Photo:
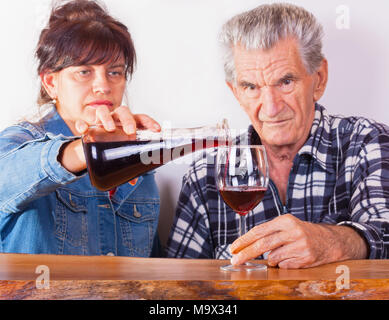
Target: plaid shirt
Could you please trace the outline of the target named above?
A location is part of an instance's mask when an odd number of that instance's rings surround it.
[[[268,189],[262,202],[246,216],[247,230],[259,224],[269,221],[282,214],[289,213],[302,220],[317,223],[333,224],[350,226],[364,237],[368,245],[370,259],[389,259],[389,127],[363,118],[330,116],[322,106],[316,104],[315,117],[308,140],[295,157],[288,184],[286,206],[282,204],[275,185],[271,180]],[[214,167],[216,152],[212,150],[203,154],[201,158],[193,164],[183,179],[183,184],[171,233],[167,245],[167,256],[179,258],[199,258],[230,259],[229,245],[239,236],[239,217],[223,201],[216,187],[214,172]],[[251,125],[245,137],[250,142],[258,142],[259,138]],[[266,259],[267,255],[257,257]]]

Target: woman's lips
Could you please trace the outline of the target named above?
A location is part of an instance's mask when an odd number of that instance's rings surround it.
[[[103,105],[105,105],[109,107],[113,107],[113,103],[110,101],[106,100],[103,100],[99,101],[95,101],[87,104],[88,106],[97,107]]]

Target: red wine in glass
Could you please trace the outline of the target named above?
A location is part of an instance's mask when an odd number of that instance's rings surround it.
[[[224,202],[239,215],[239,237],[245,234],[246,230],[246,215],[258,205],[263,199],[267,189],[269,177],[267,157],[265,148],[261,145],[232,145],[218,148],[216,161],[215,174],[216,181],[219,192]],[[266,265],[247,262],[242,265],[235,266],[233,265],[220,266],[223,271],[243,271],[266,270]]]
[[[265,194],[267,189],[262,187],[249,187],[245,188],[229,187],[223,187],[219,191],[225,203],[233,210],[240,215],[246,215],[258,205],[262,200]]]

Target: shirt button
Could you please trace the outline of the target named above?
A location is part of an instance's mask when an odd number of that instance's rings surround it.
[[[115,256],[115,254],[111,252],[107,253],[107,256]]]

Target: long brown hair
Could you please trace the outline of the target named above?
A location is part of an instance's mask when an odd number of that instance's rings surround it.
[[[90,64],[103,64],[110,61],[115,61],[123,56],[125,60],[127,78],[133,74],[136,63],[136,54],[132,38],[126,26],[109,15],[104,8],[95,1],[89,0],[74,0],[53,8],[51,14],[47,27],[42,30],[36,51],[36,55],[39,64],[37,70],[39,75],[46,72],[56,72],[68,67]],[[42,105],[52,100],[47,93],[45,89],[41,86],[38,104]]]

